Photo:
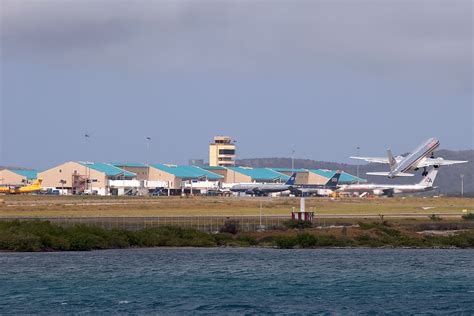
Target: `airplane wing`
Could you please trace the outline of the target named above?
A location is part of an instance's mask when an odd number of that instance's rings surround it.
[[[352,156],[348,158],[354,159],[368,161],[366,162],[379,163],[388,164],[389,162],[388,158],[386,157],[362,157]]]
[[[384,176],[389,176],[390,173],[388,172],[368,172],[365,174],[369,175]],[[395,175],[397,177],[409,177],[414,176],[414,174],[408,173],[404,173],[400,172]]]
[[[418,167],[440,166],[454,165],[455,164],[467,163],[468,161],[448,160],[446,160],[442,158],[426,158],[424,159],[418,163]]]

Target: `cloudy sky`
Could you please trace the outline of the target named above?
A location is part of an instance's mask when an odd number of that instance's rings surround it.
[[[68,160],[159,162],[186,163],[189,158],[207,158],[209,143],[214,135],[223,134],[233,136],[238,142],[238,157],[243,158],[266,157],[289,157],[294,148],[297,157],[321,160],[347,161],[359,144],[361,154],[382,156],[389,145],[395,153],[407,152],[427,137],[438,137],[446,149],[473,149],[473,1],[468,0],[306,1],[197,1],[35,0],[0,0],[1,38],[1,99],[0,164],[44,168]],[[146,137],[152,137],[151,148],[147,149]]]

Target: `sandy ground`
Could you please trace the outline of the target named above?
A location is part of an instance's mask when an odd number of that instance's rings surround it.
[[[150,198],[136,197],[103,197],[81,196],[64,196],[6,195],[0,197],[0,217],[12,218],[17,217],[151,217],[174,216],[258,216],[261,210],[263,215],[289,215],[293,208],[299,209],[299,198],[281,198],[193,197],[154,197]],[[430,198],[407,197],[407,198],[336,199],[324,198],[306,198],[306,210],[311,210],[322,216],[333,217],[343,217],[374,216],[380,214],[393,217],[402,217],[426,216],[433,214],[440,214],[444,216],[459,217],[463,214],[463,210],[474,213],[474,198],[450,198],[446,197]]]

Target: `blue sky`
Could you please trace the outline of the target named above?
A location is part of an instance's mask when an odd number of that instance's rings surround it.
[[[160,162],[186,163],[189,158],[207,158],[209,143],[214,135],[223,134],[237,138],[239,158],[272,157],[289,157],[293,148],[299,158],[348,162],[358,144],[365,155],[383,155],[389,145],[395,153],[407,152],[428,137],[438,137],[446,149],[473,149],[473,118],[472,1],[360,1],[356,3],[349,1],[172,1],[21,1],[0,0],[2,8],[1,47],[1,105],[0,164],[44,168],[68,160]],[[146,145],[147,136],[152,137],[150,151]],[[92,136],[85,140],[85,132]]]

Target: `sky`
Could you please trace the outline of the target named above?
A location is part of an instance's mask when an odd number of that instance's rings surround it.
[[[185,164],[191,159],[208,159],[208,146],[214,135],[229,135],[238,141],[237,158],[290,157],[295,150],[295,157],[350,163],[349,155],[383,155],[389,146],[395,154],[408,152],[430,136],[439,138],[443,149],[474,149],[473,52],[473,1],[402,0],[368,1],[316,0],[236,1],[178,0],[168,1],[80,0],[0,0],[0,124],[0,164],[42,169],[70,160],[170,163]]]

